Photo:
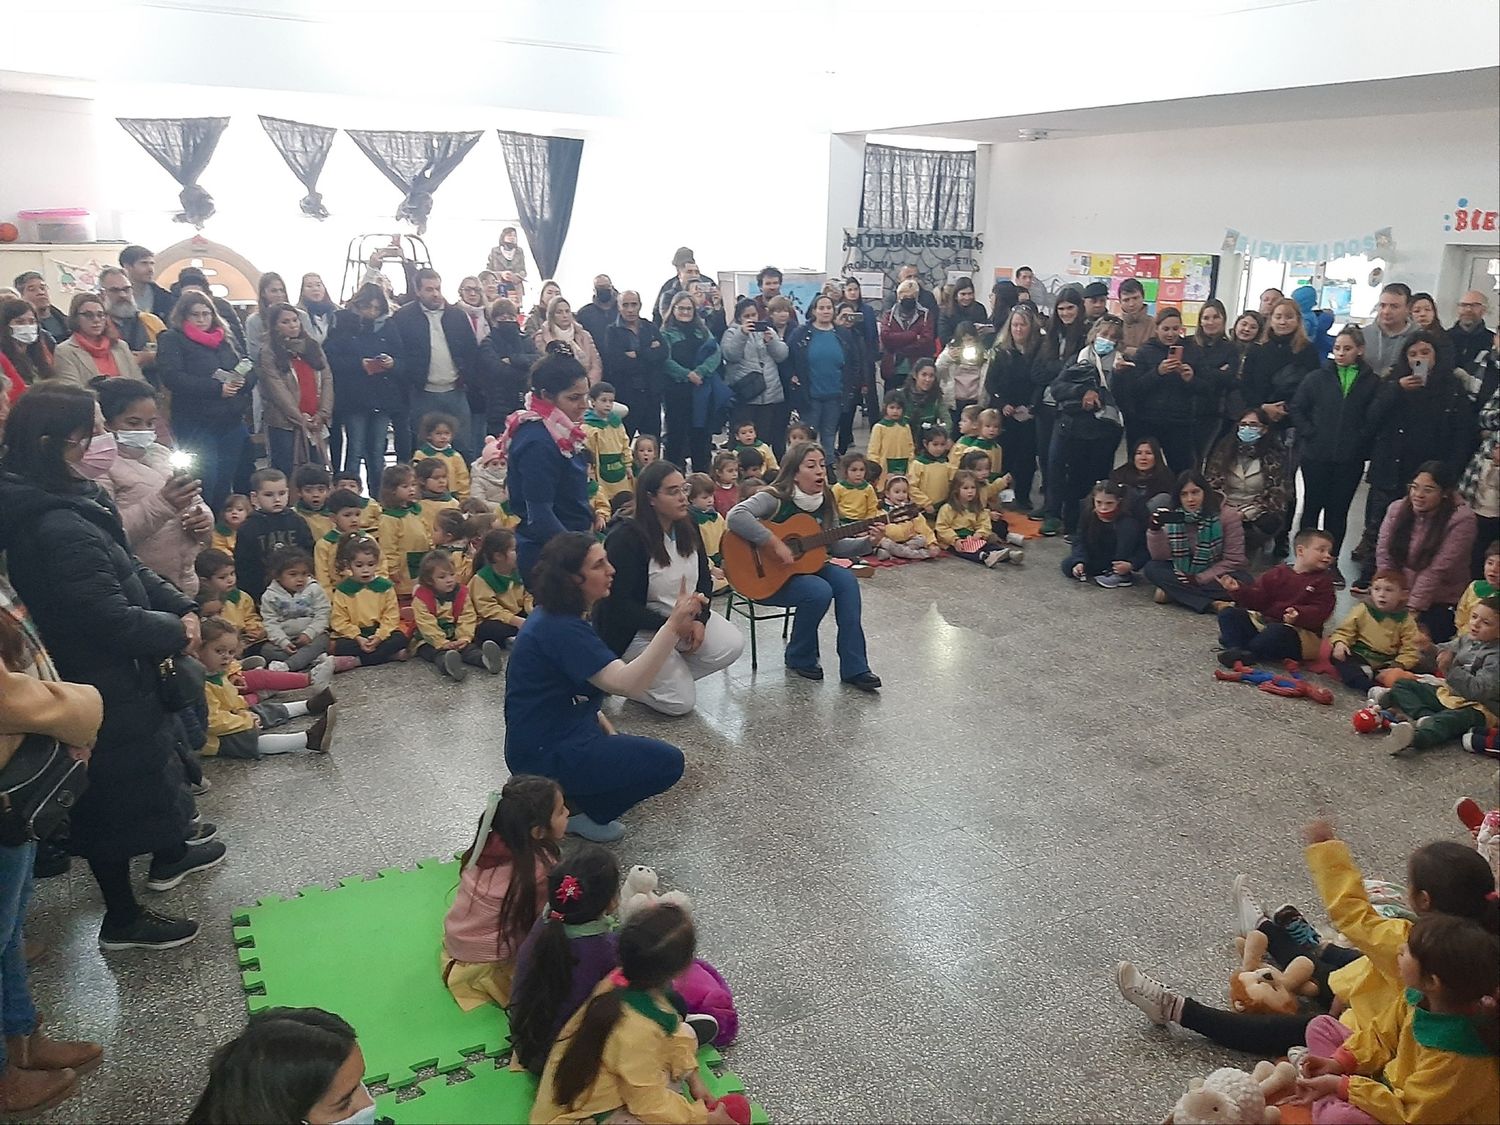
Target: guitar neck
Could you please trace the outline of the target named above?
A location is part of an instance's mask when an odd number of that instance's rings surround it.
[[[800,546],[804,549],[829,546],[843,539],[857,537],[864,534],[873,525],[887,520],[888,516],[884,514],[877,517],[846,524],[824,531],[816,535],[800,537]]]

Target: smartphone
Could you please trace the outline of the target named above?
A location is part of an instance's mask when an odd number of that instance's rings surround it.
[[[1168,361],[1174,363],[1181,363],[1183,359],[1184,349],[1181,345],[1169,347],[1168,354]]]
[[[184,450],[174,450],[169,454],[168,461],[173,476],[184,480],[192,478],[193,468],[195,458],[191,453]]]
[[[1187,522],[1187,514],[1184,510],[1160,509],[1153,513],[1152,519],[1159,526],[1166,524],[1181,524]]]
[[[1412,363],[1412,375],[1418,379],[1424,386],[1427,381],[1429,373],[1429,366],[1425,360],[1420,360]]]

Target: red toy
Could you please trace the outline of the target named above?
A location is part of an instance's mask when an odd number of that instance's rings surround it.
[[[1324,705],[1331,705],[1333,698],[1332,692],[1328,689],[1310,681],[1300,672],[1298,662],[1290,660],[1284,662],[1285,673],[1276,673],[1247,666],[1238,661],[1232,670],[1218,668],[1214,670],[1214,677],[1220,681],[1256,684],[1264,692],[1290,698],[1307,698]]]
[[[734,1094],[727,1094],[717,1099],[709,1099],[705,1104],[711,1110],[722,1106],[737,1125],[750,1125],[751,1119],[751,1110],[748,1100],[744,1095]]]
[[[1358,732],[1364,734],[1388,731],[1393,721],[1392,713],[1381,709],[1372,702],[1352,715],[1351,720],[1354,729]]]

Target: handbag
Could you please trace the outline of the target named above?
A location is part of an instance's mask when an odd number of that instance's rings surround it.
[[[9,762],[0,771],[0,845],[14,847],[50,838],[75,805],[89,784],[85,764],[76,760],[54,739],[36,733],[25,736]]]
[[[739,380],[730,386],[735,398],[742,404],[747,404],[764,395],[767,385],[765,373],[760,370],[749,370]]]

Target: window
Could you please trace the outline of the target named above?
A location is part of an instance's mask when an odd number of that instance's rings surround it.
[[[926,150],[867,144],[865,149],[864,182],[859,225],[866,227],[916,231],[947,230],[972,231],[974,227],[976,152]]]

